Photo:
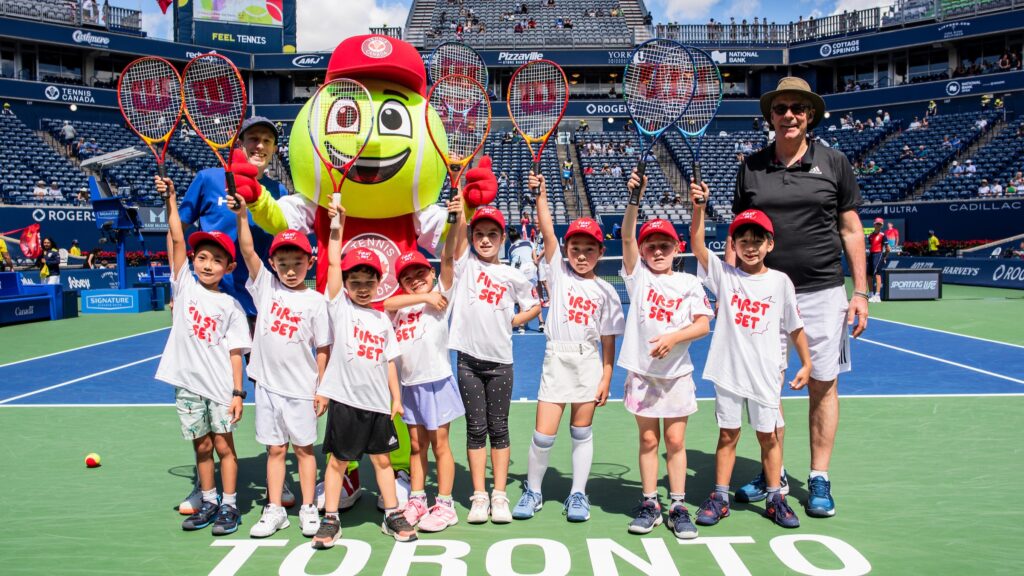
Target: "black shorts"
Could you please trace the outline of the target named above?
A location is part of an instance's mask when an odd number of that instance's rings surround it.
[[[882,252],[874,252],[870,254],[870,261],[869,263],[872,275],[880,275],[883,269],[884,253]]]
[[[399,448],[396,430],[390,415],[356,408],[331,400],[327,412],[328,418],[323,447],[323,454],[330,454],[342,461],[359,461],[364,454],[387,454]]]

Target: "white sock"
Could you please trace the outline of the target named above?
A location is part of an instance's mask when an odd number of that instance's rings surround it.
[[[543,478],[548,468],[550,452],[555,442],[556,436],[550,436],[534,431],[529,452],[527,481],[529,485],[529,489],[537,493],[541,493],[541,489]]]
[[[202,500],[205,502],[209,502],[214,504],[218,504],[218,493],[216,488],[206,491],[202,491]]]
[[[829,481],[829,476],[827,471],[812,470],[810,472],[809,478],[822,477],[825,481]]]
[[[572,465],[572,485],[570,493],[586,493],[586,486],[592,465],[593,457],[593,438],[591,426],[581,427],[570,426],[570,431],[572,439],[572,449],[571,453]]]
[[[233,507],[237,507],[236,498],[237,494],[235,493],[227,494],[229,493],[224,493],[222,499],[222,504],[229,505]]]

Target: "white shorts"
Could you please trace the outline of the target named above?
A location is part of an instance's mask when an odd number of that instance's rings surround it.
[[[594,401],[603,373],[601,356],[598,346],[591,342],[561,342],[547,341],[538,396],[538,400],[553,403],[578,403]]]
[[[292,398],[275,393],[257,384],[255,388],[255,417],[256,439],[261,445],[276,446],[290,443],[294,446],[309,446],[315,443],[317,436],[317,420],[312,400]]]
[[[624,388],[624,403],[627,411],[635,415],[653,418],[678,418],[688,416],[697,411],[694,382],[691,374],[675,378],[658,378],[628,372]]]
[[[808,342],[812,364],[811,378],[821,381],[832,381],[840,374],[851,371],[852,367],[849,338],[849,332],[846,322],[846,316],[849,304],[844,286],[839,286],[818,291],[797,294],[797,302],[801,318],[805,325],[804,329]],[[788,352],[789,340],[788,334],[780,333],[784,353]],[[785,353],[782,358],[788,358]]]
[[[715,414],[719,427],[723,429],[740,429],[742,425],[742,416],[744,407],[746,407],[748,416],[747,422],[754,427],[757,432],[766,433],[772,432],[778,427],[783,427],[785,424],[779,407],[768,407],[750,399],[742,397],[716,385],[716,403]]]

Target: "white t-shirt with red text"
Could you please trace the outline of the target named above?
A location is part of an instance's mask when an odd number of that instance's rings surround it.
[[[623,340],[618,361],[620,367],[641,375],[660,378],[676,378],[692,374],[693,366],[688,352],[689,342],[676,344],[664,358],[656,359],[651,356],[651,339],[689,327],[698,316],[715,316],[700,281],[695,276],[682,272],[674,272],[670,274],[653,274],[643,261],[639,259],[631,276],[623,269],[619,272],[625,282],[631,305],[626,322]]]
[[[318,384],[318,372],[316,362],[316,349],[331,344],[333,339],[326,297],[313,289],[293,290],[284,285],[272,272],[261,266],[255,279],[250,278],[246,284],[258,311],[248,375],[266,389],[287,397],[312,400]]]
[[[397,362],[399,370],[399,377],[401,385],[416,385],[441,381],[451,377],[452,373],[448,347],[449,341],[448,323],[452,307],[450,303],[452,290],[442,290],[439,284],[434,290],[439,292],[449,301],[449,305],[444,311],[439,311],[432,305],[420,304],[403,308],[391,314],[392,323],[401,353]]]
[[[549,264],[548,286],[550,295],[549,310],[545,332],[549,340],[560,342],[588,342],[599,344],[601,336],[620,335],[624,332],[625,319],[620,298],[613,285],[598,277],[587,279],[579,276],[559,254],[555,253]]]
[[[231,350],[249,351],[251,343],[246,315],[237,300],[226,293],[207,290],[194,278],[188,265],[183,265],[171,283],[175,304],[172,315],[172,327],[155,376],[156,379],[187,390],[222,405],[230,405],[234,386],[230,355]]]
[[[351,407],[379,413],[391,414],[391,397],[388,382],[388,363],[399,357],[400,353],[395,333],[386,314],[378,310],[356,305],[343,290],[329,304],[335,337],[329,361],[317,393]]]
[[[781,391],[780,366],[786,366],[782,348],[779,344],[780,331],[788,334],[804,326],[798,311],[794,285],[787,275],[779,271],[770,269],[763,274],[751,275],[721,261],[717,255],[709,251],[708,270],[699,268],[698,272],[706,285],[716,296],[718,303],[718,316],[703,377],[732,393],[770,407],[777,407],[780,401]]]
[[[521,272],[506,264],[483,262],[470,249],[464,255],[456,260],[453,307],[449,343],[449,348],[468,354],[478,359],[505,364],[513,363],[511,335],[516,303],[523,310],[530,309],[539,303],[532,285]]]

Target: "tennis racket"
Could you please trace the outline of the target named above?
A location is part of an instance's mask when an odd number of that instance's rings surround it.
[[[628,111],[636,128],[641,151],[636,170],[642,181],[645,173],[647,156],[661,137],[685,112],[694,94],[695,86],[692,64],[689,53],[681,44],[670,40],[654,39],[643,43],[633,51],[623,75],[623,92]],[[629,205],[639,205],[640,193],[639,187],[630,194]]]
[[[509,115],[516,129],[526,143],[532,158],[532,171],[539,176],[541,155],[546,144],[552,135],[557,132],[557,128],[565,112],[569,94],[569,84],[561,67],[548,60],[536,60],[519,67],[511,78],[507,98]]]
[[[472,48],[467,45],[457,42],[446,42],[435,48],[428,58],[428,65],[431,81],[435,83],[445,76],[456,74],[468,76],[474,79],[482,86],[486,88],[488,84],[488,70],[481,56]]]
[[[341,204],[341,190],[349,171],[353,167],[369,141],[374,125],[374,109],[371,95],[366,87],[357,81],[345,78],[339,78],[322,85],[313,96],[307,123],[308,132],[316,154],[327,169],[333,186],[333,203]],[[331,229],[340,229],[340,213],[331,222]]]
[[[465,169],[482,148],[490,129],[491,121],[491,110],[488,96],[482,85],[471,77],[459,74],[446,76],[435,82],[427,96],[426,121],[429,135],[434,146],[444,161],[448,173],[453,196],[458,194],[461,188],[460,181]],[[449,213],[448,222],[453,224],[457,217],[456,213]]]
[[[718,67],[707,53],[699,48],[688,47],[696,83],[693,96],[683,115],[677,121],[676,126],[689,150],[692,158],[692,169],[691,174],[695,182],[699,184],[702,180],[700,161],[700,152],[705,132],[718,112],[722,98],[722,86],[720,73]],[[697,198],[697,203],[703,203],[707,199]]]
[[[179,123],[183,112],[183,102],[181,88],[181,78],[174,66],[166,60],[158,57],[143,57],[133,61],[123,70],[118,82],[118,99],[120,110],[130,129],[145,142],[156,158],[158,175],[162,178],[166,177],[165,159],[171,137]]]
[[[235,180],[222,150],[230,151],[234,146],[244,118],[246,103],[246,92],[243,80],[235,65],[224,56],[214,53],[198,55],[186,65],[182,74],[182,90],[185,114],[199,137],[209,146],[225,170],[225,178],[228,194],[236,196]]]

